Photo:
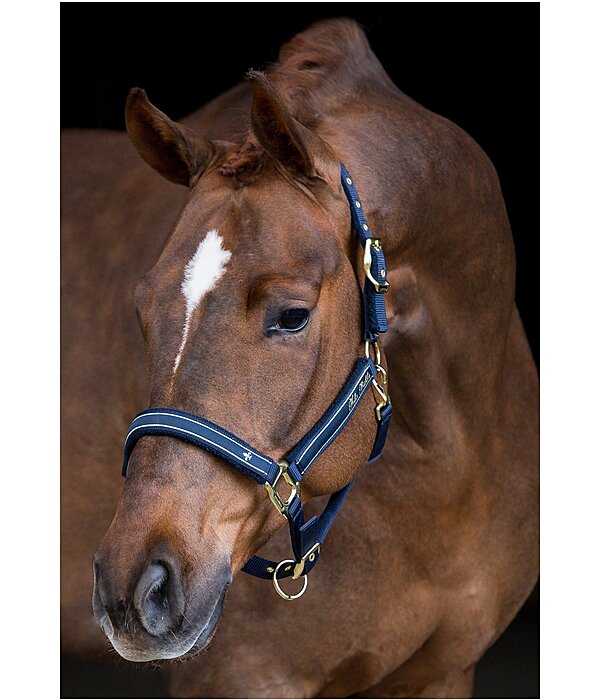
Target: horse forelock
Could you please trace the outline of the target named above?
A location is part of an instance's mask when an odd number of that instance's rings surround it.
[[[260,172],[264,161],[265,153],[264,149],[258,142],[252,131],[249,131],[242,135],[240,143],[234,143],[232,147],[226,152],[217,168],[217,172],[222,176],[228,178],[233,178],[238,184],[245,184],[256,177]]]

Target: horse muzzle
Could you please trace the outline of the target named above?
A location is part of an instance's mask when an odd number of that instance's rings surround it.
[[[128,661],[142,662],[188,656],[202,650],[211,639],[219,619],[226,591],[232,581],[229,566],[219,566],[210,578],[204,577],[203,581],[186,582],[176,558],[149,556],[129,585],[119,585],[119,576],[111,576],[112,568],[100,550],[94,558],[94,576],[93,609],[95,617],[116,651]]]

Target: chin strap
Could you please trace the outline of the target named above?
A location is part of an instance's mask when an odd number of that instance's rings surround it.
[[[275,507],[288,522],[294,558],[276,562],[255,555],[243,566],[243,571],[258,577],[272,580],[278,594],[286,600],[296,599],[306,591],[307,575],[318,561],[322,545],[353,483],[349,483],[331,496],[323,512],[306,520],[300,496],[302,480],[314,462],[335,439],[353,415],[369,388],[373,389],[376,399],[377,433],[368,463],[375,461],[383,450],[392,413],[386,370],[382,367],[378,336],[387,329],[383,296],[389,287],[386,277],[387,272],[381,242],[373,236],[366,222],[360,201],[352,180],[345,166],[341,164],[342,186],[350,204],[352,225],[364,249],[363,265],[366,277],[363,292],[365,356],[358,359],[351,375],[328,409],[308,433],[279,462],[255,449],[236,435],[201,417],[171,408],[152,408],[138,414],[131,423],[125,442],[122,476],[126,475],[129,459],[138,439],[147,435],[170,436],[204,449],[220,458],[264,486]],[[304,577],[301,592],[290,596],[281,589],[278,580],[288,577],[295,579]],[[280,495],[279,487],[283,480],[291,491],[285,499]]]

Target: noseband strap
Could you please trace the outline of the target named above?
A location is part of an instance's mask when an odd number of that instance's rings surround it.
[[[130,456],[139,439],[148,435],[173,437],[201,448],[226,461],[247,476],[264,485],[275,507],[288,522],[294,558],[277,563],[255,555],[242,567],[245,572],[261,578],[272,579],[279,595],[288,600],[300,597],[284,594],[277,581],[290,576],[294,579],[307,575],[318,561],[321,547],[351,487],[353,481],[331,495],[323,513],[306,520],[300,496],[301,481],[314,462],[335,439],[346,425],[371,387],[377,398],[377,433],[368,463],[375,461],[383,450],[391,417],[392,408],[387,387],[387,373],[382,365],[378,342],[379,334],[387,330],[384,295],[389,286],[386,279],[387,270],[381,242],[372,236],[357,191],[345,166],[341,163],[341,182],[350,206],[352,225],[364,249],[365,282],[363,292],[365,356],[358,359],[352,373],[332,403],[312,429],[279,461],[262,453],[234,434],[199,416],[170,408],[152,408],[139,413],[131,423],[125,442],[122,475],[126,476]],[[284,500],[277,489],[283,478],[292,492]],[[301,593],[306,589],[306,580]]]

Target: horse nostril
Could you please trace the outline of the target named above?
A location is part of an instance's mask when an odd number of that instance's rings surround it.
[[[140,578],[135,589],[133,601],[138,613],[140,621],[148,633],[155,636],[165,633],[178,625],[182,610],[182,588],[180,578],[172,568],[160,563],[152,563],[145,569]]]

